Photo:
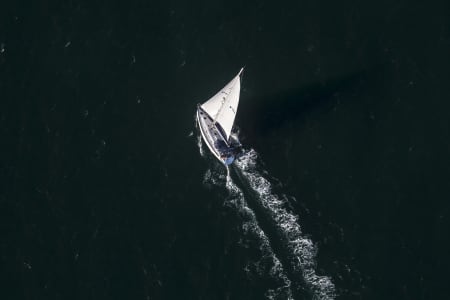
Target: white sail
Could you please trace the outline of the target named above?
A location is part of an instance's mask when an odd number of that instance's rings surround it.
[[[238,78],[235,83],[228,96],[226,99],[224,104],[219,111],[216,118],[216,122],[221,125],[226,135],[226,139],[228,140],[233,126],[238,106],[239,101],[240,87],[240,79]]]
[[[202,109],[203,109],[221,126],[224,131],[226,135],[227,141],[231,133],[236,114],[239,101],[240,89],[240,75],[243,69],[241,69],[237,76],[230,81],[226,86],[215,95],[207,101],[201,105]]]

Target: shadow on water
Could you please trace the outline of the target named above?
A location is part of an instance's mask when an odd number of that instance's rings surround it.
[[[304,115],[316,110],[326,110],[331,108],[337,95],[366,87],[368,82],[384,73],[385,68],[381,65],[377,65],[366,69],[358,70],[333,79],[326,79],[307,86],[294,87],[267,95],[256,94],[249,99],[241,102],[241,116],[247,116],[237,122],[249,133],[257,135],[264,135],[273,130],[278,129],[290,121],[298,120]],[[339,101],[344,101],[347,99],[341,99]]]

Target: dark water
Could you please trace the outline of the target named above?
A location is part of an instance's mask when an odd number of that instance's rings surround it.
[[[442,299],[448,297],[450,206],[449,114],[450,84],[450,8],[448,2],[379,1],[363,4],[359,1],[292,1],[281,3],[265,1],[202,1],[195,3],[180,1],[127,1],[117,4],[110,1],[43,1],[32,3],[18,1],[0,6],[0,299]],[[237,122],[241,139],[248,153],[230,169],[230,175],[198,143],[198,134],[193,121],[196,106],[214,93],[246,65]]]

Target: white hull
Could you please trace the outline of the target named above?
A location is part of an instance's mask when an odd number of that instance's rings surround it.
[[[214,156],[220,161],[225,164],[223,160],[220,156],[219,152],[211,145],[211,138],[210,134],[206,134],[204,127],[204,125],[202,125],[200,113],[200,111],[198,108],[197,113],[197,122],[199,126],[202,137],[205,143]]]

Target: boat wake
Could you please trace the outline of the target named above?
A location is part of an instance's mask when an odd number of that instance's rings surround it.
[[[198,124],[195,120],[195,117],[194,120],[194,124],[196,128],[198,133],[196,137],[197,139],[197,145],[199,149],[200,154],[203,158],[205,154],[203,147],[202,139],[201,135],[199,131]]]
[[[294,276],[299,274],[305,285],[312,295],[314,299],[333,299],[335,296],[335,289],[334,285],[329,277],[317,275],[315,269],[316,264],[315,260],[317,249],[311,240],[303,236],[300,226],[298,222],[298,217],[286,209],[287,200],[286,197],[280,197],[272,192],[271,183],[264,176],[265,171],[259,171],[258,158],[256,151],[252,149],[239,158],[235,164],[237,170],[252,192],[256,195],[257,201],[261,207],[264,214],[270,218],[269,223],[276,227],[276,230],[280,237],[283,250],[287,254],[289,267]]]
[[[225,173],[222,165],[217,164],[215,170],[207,169],[203,181],[204,185],[212,185],[221,187],[225,186],[229,195],[224,205],[231,206],[239,215],[242,221],[243,241],[258,241],[258,247],[262,254],[257,266],[254,266],[259,276],[270,276],[274,282],[278,283],[278,288],[267,290],[265,294],[267,299],[293,299],[306,294],[315,299],[335,299],[335,287],[330,278],[316,274],[316,264],[315,260],[317,249],[313,242],[304,236],[298,221],[298,217],[287,209],[288,199],[278,196],[272,192],[271,182],[264,176],[267,172],[261,169],[261,165],[258,161],[258,156],[255,150],[251,149],[238,158],[232,167],[239,178],[238,183],[251,193],[246,193],[235,183],[228,167]],[[271,234],[264,232],[257,220],[270,224],[274,230],[268,230]],[[201,155],[205,157],[201,136],[198,134],[197,143]],[[251,207],[248,203],[246,197],[254,198]],[[276,252],[271,242],[279,244]],[[250,271],[250,267],[246,265],[246,270]]]
[[[224,184],[229,194],[224,204],[225,205],[232,208],[239,216],[242,223],[243,236],[241,238],[241,243],[244,247],[248,243],[257,243],[261,255],[256,262],[250,262],[244,267],[248,277],[259,277],[265,279],[270,278],[270,281],[275,283],[276,287],[267,289],[264,294],[267,299],[273,300],[277,299],[282,300],[293,300],[291,288],[291,282],[287,276],[282,264],[273,251],[268,238],[258,224],[255,214],[248,206],[245,199],[244,194],[240,188],[234,183],[227,167],[227,173],[224,174],[218,170],[214,171],[208,169],[205,174],[203,182],[206,185],[223,186]]]

